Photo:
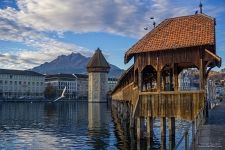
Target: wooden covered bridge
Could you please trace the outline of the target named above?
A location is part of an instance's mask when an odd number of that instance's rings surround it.
[[[153,118],[157,117],[160,118],[161,137],[165,137],[166,133],[166,118],[168,118],[169,135],[171,143],[169,148],[174,149],[175,145],[175,119],[177,118],[192,121],[194,130],[196,126],[196,118],[200,112],[203,119],[207,116],[206,90],[206,82],[209,71],[216,66],[220,67],[221,63],[221,58],[216,55],[216,44],[215,27],[216,23],[215,19],[204,14],[195,14],[197,15],[184,16],[167,19],[162,22],[142,38],[125,53],[125,64],[132,60],[135,62],[121,77],[117,85],[112,93],[112,108],[118,115],[123,120],[129,121],[129,128],[134,128],[137,139],[142,139],[141,127],[143,122],[147,120],[147,137],[152,138],[153,136]],[[183,91],[179,90],[178,76],[181,71],[188,68],[196,68],[199,72],[199,90]],[[165,145],[162,145],[163,150]]]

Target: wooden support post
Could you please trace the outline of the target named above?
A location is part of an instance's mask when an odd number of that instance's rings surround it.
[[[160,119],[160,123],[161,137],[167,136],[166,135],[166,117],[161,117]]]
[[[130,128],[133,128],[134,127],[134,123],[133,112],[132,105],[130,105],[130,115],[129,113],[130,121]]]
[[[154,122],[153,117],[147,117],[147,149],[151,149],[153,145],[153,120]]]
[[[157,92],[160,92],[161,90],[161,73],[159,69],[157,72]]]
[[[147,138],[151,138],[149,139],[153,138],[153,117],[147,117]]]
[[[168,149],[173,150],[175,147],[175,117],[170,117],[168,121],[169,133],[169,146],[170,148]]]
[[[185,142],[185,150],[188,150],[189,148],[189,138],[188,131],[185,131],[185,136],[184,134]]]
[[[203,60],[201,57],[200,61],[199,72],[199,83],[200,81],[199,86],[200,90],[203,90],[204,88],[204,73],[203,69],[204,71],[203,66]]]
[[[178,91],[178,64],[176,63],[174,64],[173,73],[173,77],[174,83],[173,81],[174,85],[174,91]]]
[[[140,140],[141,136],[141,121],[140,117],[137,117],[136,122],[136,130],[137,136],[137,140]]]
[[[160,145],[161,150],[165,150],[166,148],[166,117],[161,117],[160,119],[160,123],[161,137],[161,147]]]
[[[195,137],[196,137],[199,135],[195,136],[196,130],[198,127],[196,127],[196,123],[198,123],[196,121],[192,121],[192,138],[193,144],[191,145],[195,145],[196,141]]]
[[[141,72],[138,72],[138,83],[139,91],[142,91],[142,76]]]
[[[137,148],[137,150],[141,150],[141,144],[140,140],[136,140],[138,141],[136,142],[137,144],[136,150]]]
[[[166,85],[165,87],[166,83],[166,77],[164,76],[162,76],[163,84],[163,88],[162,86],[163,91],[166,91]]]

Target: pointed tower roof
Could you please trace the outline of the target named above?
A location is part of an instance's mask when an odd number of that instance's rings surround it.
[[[100,49],[98,48],[95,52],[94,54],[90,60],[87,65],[87,68],[88,72],[109,72],[110,67],[108,63],[102,53]]]

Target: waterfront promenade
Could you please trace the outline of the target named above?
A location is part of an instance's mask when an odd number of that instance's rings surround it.
[[[204,125],[199,129],[199,133],[198,140],[196,145],[196,149],[199,150],[224,150],[225,148],[225,100],[219,103],[219,104],[209,111],[209,117],[205,125]]]

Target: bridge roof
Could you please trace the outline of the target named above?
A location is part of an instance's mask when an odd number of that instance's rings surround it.
[[[156,27],[148,33],[140,40],[127,51],[125,55],[125,63],[129,62],[129,61],[134,55],[138,53],[149,52],[161,51],[178,49],[192,47],[207,45],[215,45],[215,23],[214,18],[211,17],[204,14],[198,14],[194,15],[184,16],[174,18],[170,18],[165,20],[162,22]]]

